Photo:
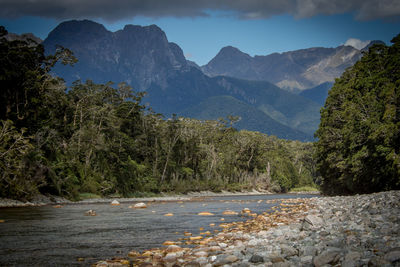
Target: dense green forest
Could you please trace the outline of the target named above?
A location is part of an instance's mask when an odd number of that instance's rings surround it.
[[[381,44],[371,47],[355,65],[344,73],[341,78],[337,79],[333,87],[330,91],[324,107],[321,112],[321,120],[320,127],[316,134],[319,139],[315,146],[316,152],[317,167],[322,177],[322,190],[328,194],[343,194],[366,193],[394,189],[400,189],[400,34],[392,40],[392,47]]]
[[[1,26],[0,38],[0,197],[28,199],[39,193],[58,195],[77,200],[82,193],[90,193],[105,196],[109,195],[130,196],[151,193],[169,192],[180,193],[203,190],[241,190],[260,189],[286,191],[296,186],[314,185],[316,175],[312,144],[282,140],[258,132],[238,131],[233,128],[236,118],[231,117],[217,121],[204,121],[176,117],[165,119],[141,103],[144,92],[136,92],[124,83],[96,84],[90,81],[77,81],[67,89],[63,80],[51,74],[51,68],[56,64],[73,64],[76,60],[68,49],[59,48],[54,55],[45,56],[43,47],[31,41],[7,41],[4,37],[7,31]]]

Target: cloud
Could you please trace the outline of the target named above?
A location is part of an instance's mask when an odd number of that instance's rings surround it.
[[[60,19],[83,18],[97,18],[109,21],[115,21],[132,18],[136,16],[157,17],[173,16],[178,17],[192,17],[207,16],[208,10],[217,10],[230,12],[243,19],[261,19],[282,14],[289,14],[299,18],[311,17],[318,15],[330,15],[348,13],[354,13],[356,18],[360,20],[383,19],[400,19],[400,1],[396,0],[282,0],[200,0],[193,1],[189,0],[77,0],[0,0],[0,16],[10,18],[25,16],[36,16]]]
[[[363,41],[355,38],[351,38],[347,40],[344,45],[347,46],[351,46],[359,50],[360,50],[367,46],[371,41],[369,40]]]

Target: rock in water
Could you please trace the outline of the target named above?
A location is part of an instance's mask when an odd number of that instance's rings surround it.
[[[199,213],[198,214],[198,215],[203,216],[211,216],[215,214],[208,212],[201,212]]]
[[[116,206],[116,205],[120,205],[120,202],[116,200],[113,200],[111,203],[111,205]]]
[[[141,202],[140,203],[136,203],[133,207],[134,208],[140,209],[141,208],[147,208],[147,205],[145,203]]]
[[[96,216],[97,215],[96,212],[97,211],[95,211],[91,209],[92,210],[88,210],[85,214],[87,216]]]

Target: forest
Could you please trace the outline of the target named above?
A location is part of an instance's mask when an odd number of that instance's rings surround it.
[[[297,186],[314,186],[318,179],[312,144],[285,140],[257,132],[238,131],[233,127],[238,118],[231,116],[215,121],[203,121],[179,117],[165,118],[141,102],[145,92],[137,92],[125,83],[96,84],[89,80],[84,82],[77,80],[71,87],[67,87],[62,79],[53,75],[51,69],[57,64],[74,64],[77,60],[69,50],[59,47],[54,55],[46,56],[43,47],[32,41],[6,41],[6,28],[0,27],[0,197],[27,200],[38,194],[52,194],[76,200],[87,194],[102,196],[138,196],[163,193],[186,193],[190,191],[210,190],[217,192],[222,190],[237,191],[257,189],[283,193]]]

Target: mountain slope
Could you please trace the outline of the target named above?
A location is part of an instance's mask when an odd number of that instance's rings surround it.
[[[276,53],[264,56],[258,56],[252,57],[242,52],[236,48],[230,47],[222,48],[220,52],[206,65],[202,67],[203,72],[211,77],[221,75],[250,80],[258,80],[269,81],[282,88],[295,91],[302,90],[313,87],[325,82],[333,82],[335,78],[339,77],[346,68],[353,65],[362,56],[362,52],[350,46],[340,46],[336,48],[325,48],[319,47],[299,50],[282,53]]]
[[[319,112],[320,106],[312,101],[281,89],[271,83],[263,81],[254,81],[242,80],[229,77],[215,77],[214,80],[220,85],[225,88],[226,93],[258,109],[282,124],[301,131],[312,136],[314,132],[317,128],[319,123]]]
[[[305,141],[310,141],[310,136],[299,131],[279,123],[263,112],[258,109],[238,100],[231,96],[223,95],[208,98],[200,103],[181,112],[181,115],[199,119],[214,119],[225,118],[230,115],[239,117],[239,121],[232,126],[238,129],[244,129],[252,131],[259,131],[270,135],[274,135],[280,138],[291,139],[295,139]]]
[[[322,107],[325,103],[329,91],[333,85],[333,83],[331,82],[325,82],[313,88],[307,89],[299,93],[299,95],[309,99],[318,104]]]

